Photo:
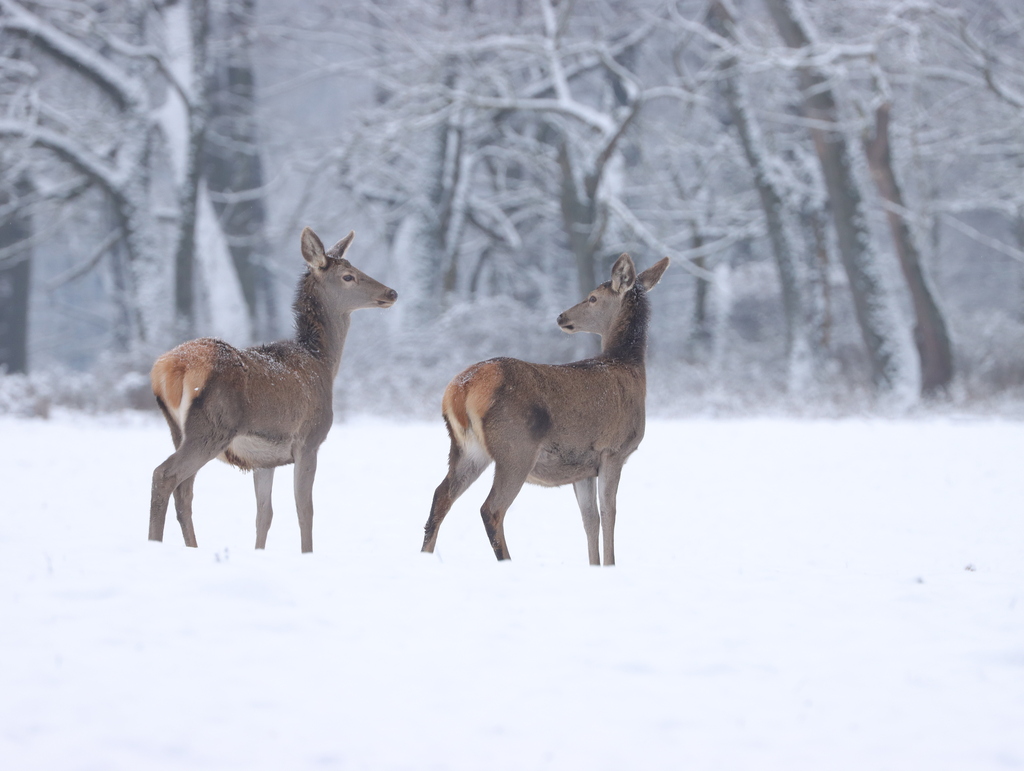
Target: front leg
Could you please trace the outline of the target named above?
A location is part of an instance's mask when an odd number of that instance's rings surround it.
[[[599,517],[597,501],[597,477],[589,477],[573,483],[574,492],[581,512],[588,545],[589,563],[593,565],[600,565],[599,546]]]
[[[604,563],[607,566],[615,564],[614,551],[614,532],[616,513],[616,496],[623,463],[620,459],[605,459],[602,463],[598,479],[600,503],[600,516],[603,541]]]
[[[256,533],[255,549],[265,549],[269,529],[271,525],[273,516],[272,505],[272,491],[274,472],[274,468],[255,468],[253,474],[255,492],[257,504]]]
[[[313,511],[312,488],[317,466],[317,447],[304,450],[296,454],[294,473],[294,491],[301,538],[301,549],[303,553],[312,552],[312,531]]]

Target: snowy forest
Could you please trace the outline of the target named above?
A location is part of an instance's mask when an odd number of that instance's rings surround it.
[[[842,411],[939,404],[1006,412],[1024,404],[1024,9],[1014,0],[142,0],[0,0],[0,412],[45,415],[53,405],[95,410],[153,407],[147,374],[155,356],[182,340],[209,334],[240,346],[290,336],[294,287],[303,269],[298,234],[308,225],[330,244],[354,229],[352,264],[399,291],[396,307],[355,316],[336,388],[337,411],[433,416],[445,383],[469,363],[500,354],[549,363],[590,355],[597,341],[560,333],[554,318],[605,279],[616,256],[628,251],[642,270],[667,255],[674,263],[652,297],[650,407],[662,414],[780,409]]]

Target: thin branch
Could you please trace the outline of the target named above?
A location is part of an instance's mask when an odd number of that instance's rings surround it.
[[[77,279],[86,274],[98,265],[103,257],[123,235],[121,228],[115,228],[90,254],[86,259],[64,272],[51,279],[44,284],[46,290],[53,291],[61,286]]]
[[[73,165],[81,172],[97,182],[113,195],[119,198],[123,197],[122,187],[124,183],[123,174],[117,169],[113,169],[101,158],[97,156],[84,146],[63,135],[41,126],[6,120],[0,120],[0,136],[11,136],[24,138],[34,144],[52,151]]]
[[[645,243],[657,252],[669,255],[679,261],[684,269],[696,277],[710,281],[714,281],[714,273],[694,264],[693,259],[714,254],[742,239],[738,237],[727,236],[698,249],[683,251],[676,250],[657,237],[629,208],[623,201],[613,197],[607,201],[609,209],[614,213]]]
[[[1013,247],[998,239],[988,235],[970,226],[948,213],[943,213],[943,221],[973,240],[1017,261],[1024,263],[1024,251]]]

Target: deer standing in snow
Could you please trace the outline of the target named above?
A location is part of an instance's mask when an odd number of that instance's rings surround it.
[[[317,465],[317,452],[333,423],[332,392],[353,310],[392,306],[398,293],[353,267],[344,257],[355,235],[351,232],[328,251],[314,232],[306,227],[301,234],[301,253],[309,267],[299,283],[294,307],[296,338],[239,350],[218,339],[203,338],[184,343],[158,358],[151,372],[152,389],[170,428],[176,451],[154,470],[150,513],[149,540],[162,541],[169,496],[173,493],[178,518],[187,547],[197,545],[192,519],[193,483],[199,469],[216,457],[244,470],[253,470],[257,503],[256,548],[264,549],[272,518],[271,493],[275,467],[294,463],[294,489],[303,553],[312,551],[312,488]]]
[[[623,464],[641,443],[645,428],[645,359],[650,308],[647,292],[657,284],[670,262],[666,257],[638,276],[632,259],[625,253],[613,264],[611,280],[598,286],[584,301],[561,314],[556,321],[565,332],[593,332],[603,338],[600,356],[562,365],[536,364],[509,358],[496,358],[473,365],[452,380],[443,394],[442,410],[451,441],[448,474],[435,491],[421,551],[434,552],[439,527],[455,500],[473,483],[493,460],[495,468],[493,485],[480,511],[495,556],[500,560],[510,558],[503,531],[505,513],[526,481],[550,487],[573,483],[587,538],[590,564],[599,566],[598,529],[602,529],[604,565],[614,565],[614,531],[617,489]]]

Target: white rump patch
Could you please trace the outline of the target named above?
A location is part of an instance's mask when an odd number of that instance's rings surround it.
[[[489,463],[492,459],[483,442],[471,425],[459,438],[459,444],[466,457],[476,463]]]
[[[184,435],[185,424],[190,406],[194,398],[198,394],[199,388],[191,389],[184,386],[180,403],[177,410],[169,409],[170,412]]]

